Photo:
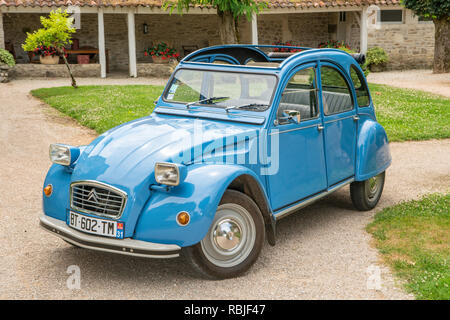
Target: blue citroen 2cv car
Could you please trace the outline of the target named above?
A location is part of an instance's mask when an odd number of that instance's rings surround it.
[[[351,200],[357,210],[370,210],[377,205],[383,189],[386,170],[391,162],[388,140],[384,129],[377,121],[368,87],[361,66],[364,55],[352,55],[336,49],[316,49],[297,47],[229,45],[201,49],[185,57],[174,71],[152,114],[109,130],[86,146],[50,145],[50,158],[53,163],[45,179],[43,194],[43,214],[40,219],[41,227],[68,242],[79,247],[140,257],[169,258],[185,255],[195,269],[208,278],[225,278],[238,276],[250,268],[257,258],[266,239],[272,246],[276,243],[276,221],[350,183]]]

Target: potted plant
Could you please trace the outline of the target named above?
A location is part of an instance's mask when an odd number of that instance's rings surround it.
[[[380,72],[386,70],[386,66],[388,61],[389,61],[389,58],[387,54],[383,48],[379,47],[373,47],[369,49],[368,50],[366,56],[366,63],[370,70],[374,72]]]
[[[39,47],[34,49],[33,52],[35,55],[39,55],[41,64],[51,65],[53,64],[57,64],[59,63],[60,55],[58,51],[55,47],[47,47],[42,45]]]
[[[69,64],[68,64],[64,47],[72,43],[72,34],[76,32],[75,28],[71,26],[74,18],[70,18],[66,11],[62,12],[60,8],[51,12],[48,17],[41,16],[40,18],[43,28],[41,28],[32,33],[27,33],[27,37],[22,47],[25,51],[37,53],[41,55],[41,61],[44,65],[50,59],[52,64],[61,57],[63,60],[67,68],[72,81],[72,85],[75,89],[77,87],[76,82]]]
[[[300,49],[294,49],[286,48],[282,47],[284,48],[273,48],[273,51],[276,52],[292,52],[290,53],[299,52],[303,51]],[[294,46],[292,43],[288,42],[275,41],[272,45],[281,46]]]
[[[8,73],[9,69],[15,65],[15,61],[14,58],[11,53],[4,49],[0,49],[0,82],[4,83],[9,81],[8,77]]]
[[[153,61],[153,63],[159,64],[164,63],[169,63],[170,59],[175,59],[179,57],[179,55],[174,48],[170,48],[166,43],[162,42],[154,46],[144,50],[144,55],[147,56],[151,56]]]

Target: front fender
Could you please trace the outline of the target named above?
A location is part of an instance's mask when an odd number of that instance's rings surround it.
[[[212,165],[194,165],[188,167],[189,171],[186,179],[182,184],[167,191],[157,190],[153,191],[138,220],[133,238],[140,240],[166,244],[174,244],[184,247],[196,244],[203,239],[209,229],[222,196],[232,181],[238,177],[245,174],[250,175],[262,184],[254,172],[245,167],[237,165]],[[176,216],[181,210],[189,213],[191,218],[188,226],[180,226],[176,221]]]
[[[43,194],[43,210],[45,214],[51,217],[61,220],[66,220],[66,216],[67,208],[69,208],[69,188],[71,180],[71,174],[68,168],[64,166],[57,164],[53,164],[50,168],[45,179],[44,183],[44,187],[50,184],[53,186],[53,191],[50,197],[48,197]]]
[[[376,121],[369,119],[362,123],[358,131],[357,153],[356,170],[355,181],[364,181],[386,170],[391,163],[392,158],[390,152],[388,139],[384,128]]]

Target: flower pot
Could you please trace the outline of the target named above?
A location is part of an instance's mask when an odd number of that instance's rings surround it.
[[[40,56],[40,60],[41,64],[52,65],[54,65],[59,63],[59,56],[55,55],[56,56]]]
[[[169,59],[167,58],[163,59],[163,57],[157,56],[152,56],[153,63],[158,64],[165,64],[169,63]]]

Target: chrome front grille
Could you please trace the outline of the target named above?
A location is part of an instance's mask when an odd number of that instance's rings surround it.
[[[71,184],[71,207],[75,210],[86,213],[114,218],[119,218],[121,215],[125,206],[127,197],[125,193],[117,188],[96,182],[77,182]]]

